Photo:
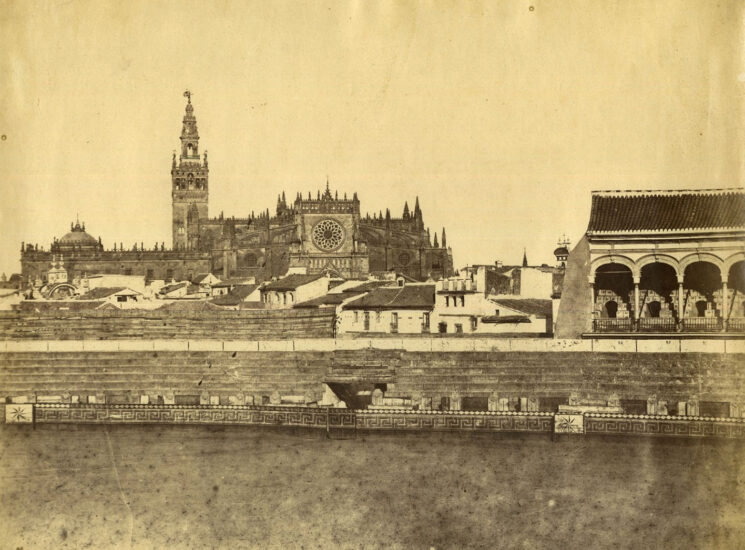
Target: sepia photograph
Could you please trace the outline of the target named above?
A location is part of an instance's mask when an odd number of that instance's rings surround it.
[[[469,0],[246,0],[0,0],[0,549],[453,549],[678,548],[727,550],[745,548],[745,4],[739,0]]]

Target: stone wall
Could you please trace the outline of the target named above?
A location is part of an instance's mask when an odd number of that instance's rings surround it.
[[[143,311],[101,311],[38,313],[0,312],[0,339],[75,340],[128,339],[230,339],[250,339],[254,340],[288,338],[320,338],[333,336],[334,311],[309,309],[273,311],[252,310],[211,312]]]

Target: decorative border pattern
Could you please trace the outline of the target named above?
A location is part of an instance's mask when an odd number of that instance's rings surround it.
[[[40,423],[132,424],[227,424],[300,427],[341,431],[358,430],[385,431],[437,431],[570,433],[566,430],[557,429],[556,422],[562,416],[549,413],[434,411],[414,411],[402,409],[379,411],[286,406],[218,406],[178,405],[107,405],[33,404],[33,422]],[[696,417],[680,418],[661,416],[613,414],[589,414],[583,416],[584,433],[655,436],[745,438],[745,419]]]
[[[595,434],[643,435],[656,436],[745,438],[745,422],[721,419],[704,419],[698,416],[691,419],[678,419],[646,417],[617,417],[613,418],[589,416],[585,418],[585,432]]]
[[[552,416],[513,415],[494,415],[453,413],[427,414],[394,411],[390,412],[361,413],[357,415],[357,428],[372,430],[403,430],[463,431],[512,432],[542,432],[551,433],[553,425]]]

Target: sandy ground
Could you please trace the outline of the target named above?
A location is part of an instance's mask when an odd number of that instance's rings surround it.
[[[46,427],[0,427],[0,543],[3,548],[438,548],[745,548],[745,467],[743,443],[624,438],[565,438],[555,442],[543,436],[373,435],[345,440],[328,440],[313,432],[295,433],[236,427],[115,426]]]

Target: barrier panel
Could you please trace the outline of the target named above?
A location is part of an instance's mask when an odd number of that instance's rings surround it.
[[[589,413],[574,415],[544,412],[484,412],[446,411],[417,411],[405,409],[394,409],[385,411],[355,410],[300,406],[103,405],[38,404],[6,405],[5,423],[26,424],[225,424],[316,428],[325,430],[418,431],[512,432],[540,433],[640,435],[644,436],[745,438],[745,418],[681,417],[603,413]],[[567,429],[567,425],[576,423],[568,416],[577,416],[582,429]]]

